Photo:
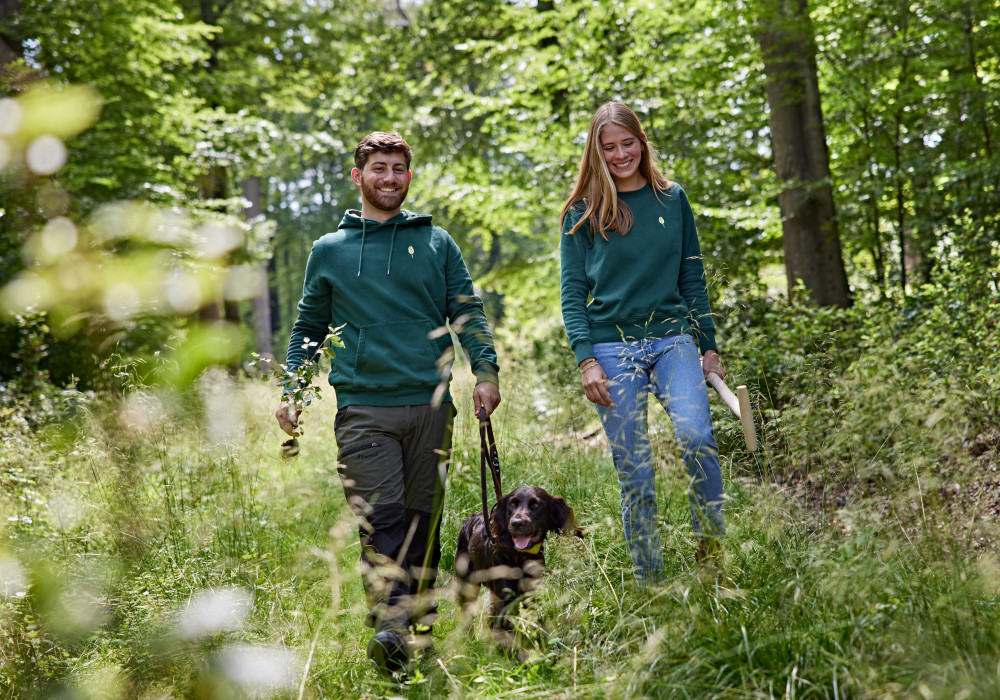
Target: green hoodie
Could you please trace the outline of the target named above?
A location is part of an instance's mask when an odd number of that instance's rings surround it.
[[[431,403],[437,389],[443,401],[452,401],[447,389],[450,375],[452,341],[448,326],[456,332],[479,381],[498,381],[497,357],[480,298],[474,293],[472,282],[458,245],[444,229],[432,225],[430,216],[405,211],[383,223],[362,219],[356,209],[346,213],[336,232],[327,233],[314,243],[306,268],[303,291],[288,347],[286,365],[290,370],[299,366],[307,354],[303,346],[307,338],[314,341],[325,338],[329,326],[340,327],[344,347],[336,351],[328,381],[336,388],[338,407],[350,405],[399,406]]]
[[[694,336],[702,353],[716,348],[715,328],[708,300],[704,268],[693,214],[684,190],[676,182],[663,192],[655,193],[648,183],[638,190],[617,193],[619,200],[630,207],[634,216],[633,228],[626,236],[610,231],[607,241],[592,234],[586,222],[572,235],[567,235],[585,210],[582,203],[566,213],[561,240],[561,303],[565,328],[578,363],[593,356],[593,344],[688,334]]]

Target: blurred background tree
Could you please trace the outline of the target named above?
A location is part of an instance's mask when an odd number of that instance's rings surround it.
[[[616,581],[631,565],[614,528],[595,527],[583,569],[555,569],[554,589],[584,588],[574,619],[572,667],[553,640],[539,665],[510,666],[480,654],[457,626],[454,665],[412,697],[505,692],[515,681],[564,693],[588,664],[601,673],[580,677],[582,693],[663,695],[685,686],[761,695],[776,686],[832,695],[995,696],[996,625],[968,622],[995,619],[996,558],[964,559],[993,546],[999,411],[996,368],[1000,238],[997,234],[1000,8],[995,0],[640,1],[612,0],[0,0],[0,478],[0,642],[0,694],[21,697],[224,697],[233,668],[257,670],[269,656],[290,669],[289,648],[325,660],[299,676],[329,695],[385,693],[360,673],[362,620],[340,604],[364,595],[341,587],[338,566],[357,561],[355,518],[336,497],[336,448],[328,438],[307,442],[294,466],[273,455],[275,387],[235,378],[254,352],[283,356],[311,245],[360,200],[349,176],[354,145],[370,130],[398,130],[415,148],[409,209],[430,214],[459,241],[497,327],[513,475],[552,482],[591,524],[616,515],[618,496],[593,412],[582,400],[559,312],[558,213],[574,179],[591,114],[605,100],[622,100],[637,109],[668,177],[683,184],[694,207],[727,366],[752,388],[763,449],[747,454],[732,420],[715,423],[731,491],[738,595],[720,627],[718,585],[624,612]],[[455,518],[474,502],[475,426],[460,413],[451,478]],[[664,510],[670,541],[689,551],[682,481],[677,479]],[[263,694],[294,693],[294,677],[264,677]],[[790,235],[817,265],[807,274],[789,254]],[[783,480],[816,518],[803,518],[773,481]],[[807,250],[835,228],[839,251]],[[675,642],[646,632],[686,627]],[[802,152],[818,159],[785,169]],[[228,615],[205,616],[219,602]]]
[[[846,276],[851,286],[816,294],[820,303],[843,305],[853,289],[896,299],[939,280],[997,293],[997,215],[998,9],[986,0],[913,3],[775,2],[765,7],[700,0],[683,9],[665,2],[482,0],[361,5],[341,0],[279,0],[65,1],[7,0],[0,7],[4,92],[13,98],[41,80],[50,86],[90,85],[101,106],[90,127],[66,138],[69,159],[56,173],[33,173],[11,161],[3,171],[3,215],[0,219],[1,282],[11,281],[26,265],[24,243],[55,216],[83,226],[108,202],[130,200],[188,214],[194,225],[239,231],[240,243],[226,251],[219,264],[246,270],[237,294],[221,283],[188,314],[157,315],[158,334],[137,315],[124,322],[94,321],[67,334],[53,326],[41,365],[60,383],[90,377],[111,339],[130,352],[157,345],[181,317],[228,320],[242,337],[237,359],[256,351],[282,355],[310,245],[358,201],[348,176],[354,143],[370,129],[398,130],[414,145],[414,179],[408,207],[432,213],[459,241],[496,317],[511,313],[550,350],[562,343],[554,301],[558,212],[573,180],[589,117],[600,102],[618,98],[636,107],[670,177],[682,183],[696,207],[714,298],[785,297],[801,277],[807,291],[821,292],[824,276],[809,278],[787,254],[791,222],[810,219],[794,201],[781,206],[783,192],[828,193],[823,215],[796,237],[839,235],[839,247],[819,256],[836,280]],[[813,150],[828,152],[828,168],[776,173],[774,162],[796,137],[774,131],[781,109],[802,96],[827,123]],[[15,376],[26,331],[8,315],[0,358],[0,378]],[[808,83],[788,73],[803,65]]]

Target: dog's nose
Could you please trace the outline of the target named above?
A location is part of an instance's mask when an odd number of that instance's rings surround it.
[[[528,521],[526,517],[514,515],[509,521],[510,525],[515,526],[519,526],[524,524]]]

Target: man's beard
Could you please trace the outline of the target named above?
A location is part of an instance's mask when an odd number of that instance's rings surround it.
[[[363,179],[361,183],[362,193],[365,199],[370,205],[383,212],[390,212],[395,210],[401,206],[406,197],[408,190],[408,183],[400,186],[395,192],[383,192],[378,190],[375,185]]]

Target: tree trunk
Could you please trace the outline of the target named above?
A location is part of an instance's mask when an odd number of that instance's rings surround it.
[[[783,244],[790,299],[794,296],[799,280],[805,285],[810,298],[822,305],[849,306],[850,299],[836,221],[818,82],[813,31],[805,0],[764,0],[759,22],[758,41],[763,54],[773,156],[777,178],[781,186],[778,198],[783,224]]]
[[[225,167],[218,165],[212,165],[204,175],[199,178],[199,189],[202,198],[206,200],[223,200],[228,197],[229,187],[227,181],[227,173]],[[220,297],[215,299],[208,299],[199,312],[199,317],[202,321],[211,322],[222,320],[230,322],[237,326],[241,325],[241,320],[237,303]]]
[[[899,253],[900,287],[902,294],[906,295],[907,285],[907,257],[906,220],[906,207],[902,167],[902,110],[897,110],[896,114],[895,135],[893,148],[894,160],[896,207],[896,221],[897,241]]]
[[[271,301],[269,285],[265,283],[252,300],[253,321],[256,351],[262,356],[269,359],[273,358],[271,310]],[[248,177],[244,182],[244,197],[249,201],[249,205],[245,210],[246,220],[251,221],[263,214],[261,195],[261,183],[259,177]],[[264,279],[268,279],[265,272]]]
[[[568,87],[563,86],[554,90],[551,95],[551,110],[557,121],[564,126],[568,126],[569,120],[568,100],[569,92]],[[554,0],[539,0],[536,7],[536,11],[540,13],[552,12],[555,8],[555,4]],[[551,35],[543,38],[539,46],[544,49],[558,44],[558,36]]]
[[[975,29],[976,23],[970,3],[965,3],[962,8],[963,14],[962,28],[965,40],[965,45],[967,56],[967,70],[971,77],[974,88],[970,97],[970,103],[982,131],[984,152],[987,159],[991,159],[993,152],[989,113],[989,99],[985,94],[983,79],[979,71],[979,62],[975,40]]]
[[[20,89],[41,76],[35,70],[22,67],[16,75],[11,72],[10,64],[21,58],[20,50],[20,40],[16,37],[5,34],[0,34],[0,72],[10,87]],[[0,20],[5,20],[14,15],[20,10],[21,0],[0,0]]]
[[[885,253],[882,241],[881,224],[881,214],[879,202],[879,183],[875,173],[877,165],[877,159],[874,154],[874,134],[873,121],[866,104],[859,105],[867,154],[865,171],[868,180],[871,184],[869,196],[869,210],[871,225],[871,238],[870,251],[872,255],[874,268],[874,280],[881,296],[885,298],[887,291],[886,268]]]

